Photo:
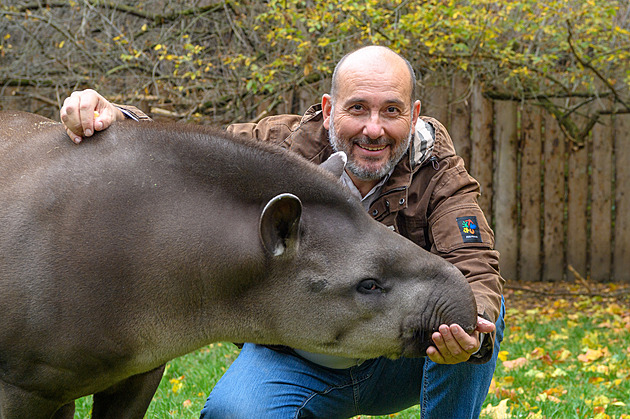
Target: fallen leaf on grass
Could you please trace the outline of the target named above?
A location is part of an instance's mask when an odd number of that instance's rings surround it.
[[[585,353],[577,356],[578,360],[584,363],[589,363],[599,359],[608,354],[608,349],[605,347],[598,349],[592,349],[588,348]]]
[[[529,361],[524,357],[520,357],[516,359],[511,361],[505,361],[504,360],[503,365],[506,370],[510,370],[516,368],[526,365]]]
[[[504,399],[499,402],[497,406],[494,406],[491,404],[488,405],[483,409],[482,414],[493,419],[507,419],[511,417],[508,411],[508,407],[507,405],[508,399]]]

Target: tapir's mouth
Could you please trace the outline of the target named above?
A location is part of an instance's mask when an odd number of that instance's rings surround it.
[[[410,329],[403,332],[402,339],[402,356],[411,358],[422,357],[426,357],[426,351],[429,347],[434,345],[431,337],[434,331],[421,329]]]

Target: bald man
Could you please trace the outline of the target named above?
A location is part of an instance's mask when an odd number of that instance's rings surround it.
[[[320,104],[312,106],[303,116],[285,115],[268,117],[255,124],[236,124],[227,128],[233,134],[277,143],[316,163],[324,162],[334,151],[344,151],[348,156],[348,165],[341,179],[374,218],[428,250],[449,260],[465,274],[475,294],[479,314],[477,330],[470,336],[459,325],[442,325],[432,336],[434,345],[427,350],[428,358],[391,360],[383,358],[365,360],[328,356],[290,348],[245,344],[238,357],[212,391],[201,413],[201,418],[345,418],[360,414],[379,415],[394,413],[414,405],[421,405],[422,418],[475,418],[479,415],[493,375],[504,328],[503,281],[498,270],[498,254],[494,249],[494,236],[477,202],[480,186],[466,171],[445,128],[435,118],[419,117],[421,104],[415,97],[415,74],[409,62],[387,47],[369,46],[355,51],[342,58],[335,68],[330,94],[324,94]],[[93,90],[73,93],[64,103],[60,113],[70,138],[77,143],[118,119],[150,119],[136,108],[112,104]],[[474,220],[478,228],[473,236],[462,234],[461,220]]]

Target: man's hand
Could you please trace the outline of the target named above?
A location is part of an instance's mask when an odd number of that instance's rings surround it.
[[[441,325],[438,332],[433,332],[432,339],[435,344],[427,349],[427,356],[434,362],[440,364],[455,364],[466,361],[479,349],[480,345],[479,337],[480,333],[492,333],[495,329],[495,324],[479,316],[477,326],[472,336],[465,332],[460,326],[455,324],[450,326],[446,325]]]
[[[86,90],[73,92],[70,97],[66,98],[60,112],[60,117],[71,140],[78,144],[82,139],[82,137],[89,137],[96,131],[103,130],[110,126],[113,121],[126,119],[123,113],[98,93],[90,88]]]

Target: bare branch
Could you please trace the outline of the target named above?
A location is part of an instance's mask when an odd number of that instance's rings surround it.
[[[595,68],[588,62],[583,59],[577,52],[573,44],[573,40],[572,27],[571,23],[568,19],[566,22],[568,31],[568,39],[567,39],[570,49],[572,53],[576,59],[583,67],[588,69],[594,73],[600,81],[601,81],[605,84],[614,96],[616,100],[623,105],[626,109],[630,111],[630,107],[620,96],[617,91],[607,78],[604,76]]]

